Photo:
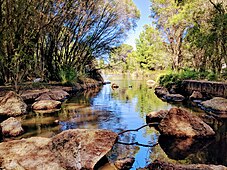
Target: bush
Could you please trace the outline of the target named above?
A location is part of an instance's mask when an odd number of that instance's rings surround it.
[[[74,68],[70,67],[63,67],[59,72],[59,78],[62,84],[66,84],[70,85],[74,84],[77,80],[78,76]]]
[[[217,80],[218,76],[215,73],[211,72],[201,72],[193,70],[187,69],[185,69],[178,72],[171,72],[165,75],[162,75],[159,79],[158,81],[160,85],[165,87],[167,88],[171,88],[173,84],[174,85],[177,85],[179,87],[181,84],[183,80],[198,80],[205,79],[210,81],[214,81]]]

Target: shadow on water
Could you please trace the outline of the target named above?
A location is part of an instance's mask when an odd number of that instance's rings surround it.
[[[153,89],[148,88],[145,81],[141,80],[133,80],[118,77],[118,79],[111,80],[120,87],[116,89],[112,89],[110,84],[105,85],[102,89],[96,89],[77,94],[63,103],[61,110],[54,113],[43,114],[33,113],[21,117],[23,126],[27,130],[23,137],[38,136],[51,137],[65,130],[70,129],[82,128],[91,129],[108,129],[118,133],[127,129],[135,129],[146,124],[146,114],[153,111],[167,110],[174,106],[162,101],[155,96]],[[134,169],[145,166],[156,159],[160,159],[165,161],[178,161],[181,163],[210,163],[227,165],[227,141],[226,134],[227,130],[226,125],[227,121],[217,125],[213,120],[207,119],[207,121],[216,126],[217,133],[216,138],[211,141],[206,141],[200,142],[187,140],[183,141],[174,141],[171,139],[160,137],[159,139],[159,133],[154,128],[146,127],[136,132],[128,132],[119,136],[119,141],[121,142],[115,144],[112,150],[108,155],[108,161],[113,162],[117,159],[131,156],[135,157],[135,162],[132,169]],[[158,141],[160,144],[153,147],[149,147],[155,145]],[[203,111],[201,115],[205,115]]]

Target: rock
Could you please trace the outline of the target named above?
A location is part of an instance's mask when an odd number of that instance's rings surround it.
[[[161,134],[168,136],[181,137],[194,137],[203,138],[210,137],[215,135],[215,133],[211,127],[204,122],[198,117],[194,115],[193,115],[185,110],[178,108],[171,108],[168,113],[161,121],[158,127]]]
[[[27,106],[23,101],[21,97],[14,92],[13,91],[9,91],[0,101],[0,115],[7,116],[16,116],[24,114],[27,112]]]
[[[175,102],[180,102],[184,100],[185,98],[183,95],[179,94],[166,94],[164,97],[165,100]]]
[[[220,97],[214,97],[213,99],[202,102],[201,101],[201,105],[204,109],[208,110],[212,110],[211,111],[218,114],[223,114],[221,115],[227,117],[227,99]]]
[[[136,159],[132,157],[128,157],[126,158],[125,158],[117,160],[114,164],[117,168],[119,170],[127,170],[131,169],[133,164],[134,164],[135,160]]]
[[[154,80],[147,80],[146,84],[147,84],[149,88],[153,88],[156,83]]]
[[[162,87],[156,87],[155,89],[155,93],[158,97],[162,97],[170,93],[168,91],[166,88]]]
[[[41,90],[29,90],[23,91],[23,93],[21,95],[22,99],[26,101],[27,100],[34,100],[42,94],[47,92],[50,90],[48,89],[43,89]]]
[[[120,87],[116,84],[114,83],[110,86],[113,88],[118,88]]]
[[[168,157],[168,158],[176,160],[184,160],[190,157],[189,159],[192,160],[196,160],[196,158],[198,154],[203,154],[204,156],[203,158],[204,160],[209,159],[205,156],[207,152],[205,151],[209,149],[209,146],[213,146],[213,139],[205,139],[185,138],[174,138],[161,135],[160,134],[158,141],[159,144],[162,149]]]
[[[14,137],[19,135],[23,133],[24,131],[21,125],[21,124],[22,123],[15,118],[11,117],[1,123],[0,125],[2,129],[2,134],[7,137],[12,137],[10,136]]]
[[[28,139],[16,140],[13,141],[0,143],[0,150],[1,168],[4,169],[51,169],[49,170],[55,169],[60,170],[73,169],[77,170],[84,169],[94,169],[95,164],[108,152],[110,151],[117,137],[116,133],[106,130],[96,130],[80,129],[71,130],[65,131],[56,136],[52,138],[34,137]]]
[[[198,91],[193,91],[193,92],[189,98],[190,100],[194,100],[203,99],[203,95]]]
[[[38,101],[33,104],[32,105],[32,109],[35,110],[49,110],[59,108],[61,106],[61,102],[60,101],[50,100],[40,100],[42,101]]]
[[[45,100],[56,100],[61,101],[67,98],[69,95],[66,91],[59,89],[60,90],[56,89],[55,89],[53,90],[48,91],[50,92],[46,92],[42,94],[37,98],[35,99],[36,101]]]
[[[187,164],[189,165],[174,164],[170,163],[157,160],[154,161],[154,162],[149,165],[144,169],[151,170],[161,170],[159,169],[166,170],[170,170],[168,169],[175,170],[226,170],[227,168],[227,167],[220,165],[214,165],[198,164]]]
[[[50,147],[52,151],[55,155],[55,157],[65,164],[67,164],[68,169],[93,169],[95,165],[106,153],[110,151],[117,137],[117,134],[113,132],[105,130],[92,130],[79,129],[75,130],[71,130],[63,132],[60,134],[55,136],[52,140]]]
[[[157,112],[151,112],[146,115],[146,121],[147,123],[160,122],[168,113],[168,111],[166,110],[161,110]]]

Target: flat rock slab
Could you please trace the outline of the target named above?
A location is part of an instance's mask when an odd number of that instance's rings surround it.
[[[21,125],[21,124],[22,123],[15,118],[11,117],[1,123],[0,125],[2,129],[2,133],[3,135],[8,137],[9,135],[9,137],[13,136],[17,136],[23,133],[24,131]]]
[[[215,133],[211,127],[204,122],[198,117],[187,111],[183,109],[177,108],[174,108],[170,109],[167,115],[163,118],[158,126],[158,128],[161,134],[168,136],[183,137],[194,137],[203,138],[210,137],[215,135]]]
[[[214,165],[198,164],[191,164],[187,165],[175,164],[170,163],[157,160],[156,160],[151,164],[147,166],[148,167],[143,169],[146,170],[144,169],[148,170],[161,170],[159,169],[166,170],[226,170],[227,168],[227,167],[220,165]]]
[[[165,94],[167,95],[163,96],[164,99],[168,101],[176,102],[180,102],[184,100],[185,98],[183,95],[179,94]]]
[[[220,97],[214,97],[213,99],[202,102],[201,105],[203,108],[203,109],[207,110],[211,110],[213,113],[222,114],[223,117],[224,115],[227,119],[227,99]]]
[[[50,110],[59,108],[61,106],[61,102],[60,101],[50,100],[40,100],[42,101],[38,101],[33,104],[32,107],[33,110]]]
[[[42,170],[47,169],[51,170],[55,169],[60,170],[69,169],[73,169],[77,170],[84,169],[92,170],[97,162],[112,149],[112,145],[113,146],[117,137],[116,133],[106,130],[95,130],[77,129],[65,131],[56,136],[52,138],[33,137],[33,138],[18,140],[7,142],[0,143],[0,150],[1,168],[8,170],[11,169],[33,169]]]
[[[40,95],[39,97],[35,99],[36,101],[45,100],[56,100],[60,101],[66,99],[69,95],[66,91],[59,89],[52,89],[54,90],[50,90],[49,92],[46,92]]]
[[[18,116],[26,113],[27,111],[27,106],[23,101],[21,97],[14,92],[13,91],[9,91],[5,96],[1,98],[0,103],[0,115],[7,116]]]
[[[49,89],[42,89],[40,90],[27,90],[22,93],[21,96],[23,100],[34,100],[40,96],[40,95],[44,93],[49,92]]]

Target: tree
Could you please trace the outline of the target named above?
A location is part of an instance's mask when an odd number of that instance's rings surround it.
[[[3,83],[14,83],[16,87],[19,82],[23,81],[25,77],[35,77],[39,76],[46,79],[55,79],[59,80],[59,73],[66,68],[79,73],[89,70],[94,69],[93,60],[107,53],[113,48],[120,45],[130,29],[136,26],[136,22],[139,17],[139,13],[132,0],[92,0],[88,1],[80,0],[72,0],[68,1],[60,0],[0,0],[0,59],[1,63],[0,68],[1,72],[0,77]]]
[[[161,38],[159,31],[157,30],[153,27],[149,25],[145,25],[144,27],[144,31],[141,32],[139,37],[140,38],[136,40],[136,45],[137,51],[136,49],[135,57],[141,68],[151,70],[165,69],[168,65],[168,56],[165,50],[162,50],[165,48],[163,40]]]
[[[113,67],[118,70],[121,70],[122,72],[127,71],[129,66],[128,61],[129,54],[130,55],[133,51],[133,47],[131,45],[125,44],[124,44],[120,45],[120,46],[113,49],[110,54],[110,63],[111,67]]]
[[[155,20],[154,24],[158,27],[157,28],[160,32],[166,43],[166,47],[169,52],[171,55],[172,68],[175,70],[181,69],[182,65],[183,57],[182,53],[183,49],[184,38],[187,32],[187,29],[192,25],[192,21],[191,19],[195,8],[196,10],[198,3],[198,2],[194,0],[190,1],[186,1],[166,0],[151,0],[152,6],[151,5],[152,16]]]

